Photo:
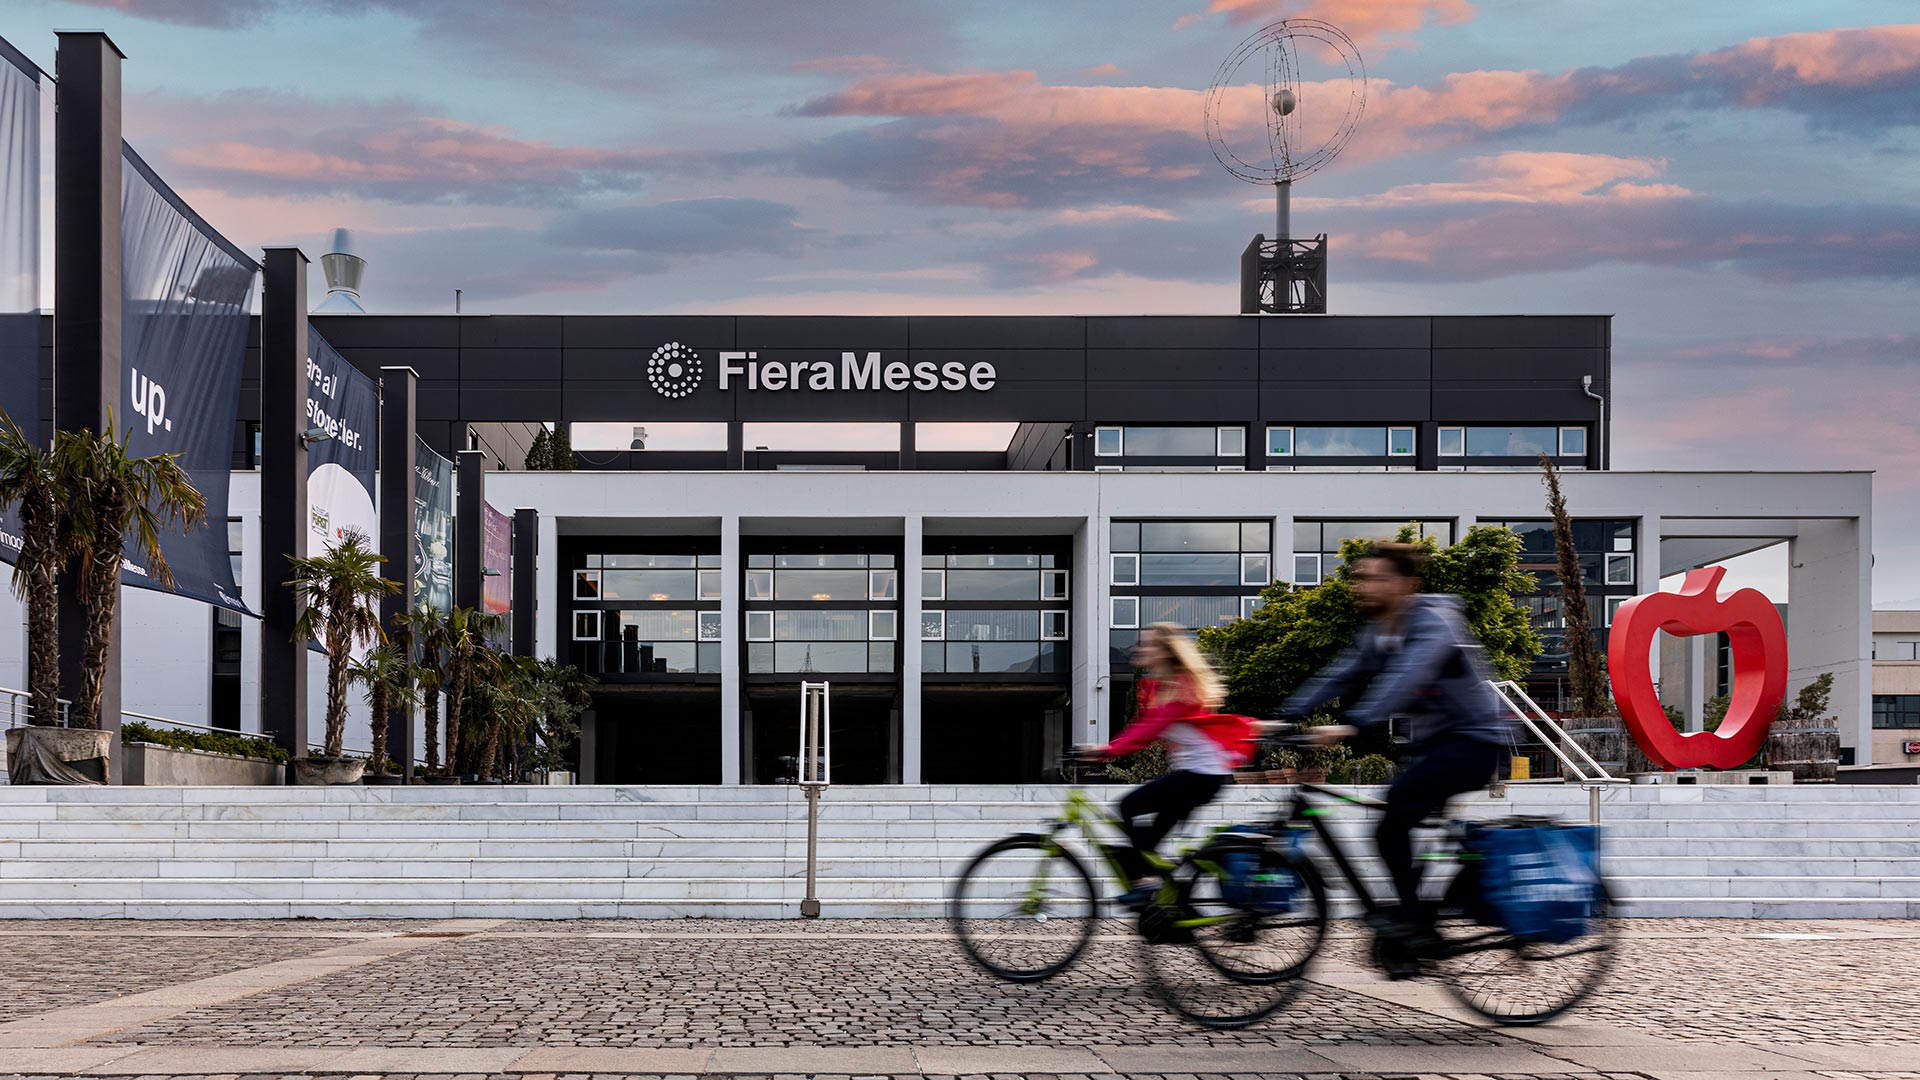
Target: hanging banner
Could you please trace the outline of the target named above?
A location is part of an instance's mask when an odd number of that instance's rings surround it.
[[[308,344],[306,418],[307,427],[327,432],[328,438],[310,444],[308,488],[309,554],[317,554],[357,533],[369,549],[378,551],[378,521],[373,500],[377,485],[377,440],[375,433],[380,405],[378,383],[353,367],[310,324]]]
[[[31,61],[0,38],[0,409],[33,440],[40,440],[40,191],[40,71]],[[0,510],[0,561],[14,562],[21,541],[17,515],[10,505]]]
[[[483,606],[484,611],[490,614],[505,616],[511,611],[511,548],[512,518],[489,505],[483,507]],[[505,648],[510,641],[510,621],[503,619],[502,629],[491,637],[490,645]]]
[[[451,611],[453,606],[452,567],[454,517],[454,468],[452,462],[438,454],[416,436],[416,544],[417,548],[416,595],[418,601],[443,614]]]
[[[184,534],[172,528],[161,532],[160,545],[175,581],[172,592],[250,614],[238,596],[227,543],[228,490],[251,300],[259,265],[200,218],[131,148],[123,144],[122,227],[123,328],[122,390],[113,409],[113,422],[121,435],[130,431],[128,454],[134,458],[174,453],[206,501],[206,522]],[[130,537],[122,579],[129,586],[160,589]]]

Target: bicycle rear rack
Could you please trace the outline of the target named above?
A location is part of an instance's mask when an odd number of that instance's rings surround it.
[[[1590,824],[1598,825],[1600,817],[1600,791],[1609,786],[1632,783],[1628,779],[1614,777],[1533,700],[1519,684],[1510,680],[1489,680],[1489,684],[1503,703],[1522,724],[1559,759],[1564,769],[1588,793]]]

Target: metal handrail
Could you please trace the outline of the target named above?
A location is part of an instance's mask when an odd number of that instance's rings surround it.
[[[0,695],[5,695],[8,699],[6,726],[10,728],[23,725],[22,714],[25,714],[25,723],[31,724],[31,691],[0,687]],[[55,726],[68,726],[72,702],[68,699],[56,698],[60,713]]]
[[[1599,791],[1608,786],[1631,783],[1630,779],[1614,777],[1582,747],[1513,680],[1488,680],[1490,687],[1513,714],[1561,763],[1589,795],[1590,824],[1598,825],[1600,815]],[[1526,705],[1524,709],[1513,700],[1516,695]]]
[[[255,732],[197,724],[154,715],[127,710],[121,710],[122,719],[130,718],[146,722],[163,724],[176,728],[181,728],[216,734],[223,734],[267,741],[272,741],[272,736]]]

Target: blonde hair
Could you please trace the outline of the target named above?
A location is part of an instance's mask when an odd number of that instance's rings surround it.
[[[1156,623],[1148,628],[1148,632],[1155,634],[1169,655],[1172,665],[1188,678],[1194,695],[1202,706],[1211,709],[1218,708],[1225,697],[1224,687],[1219,676],[1211,663],[1198,647],[1192,635],[1183,627],[1170,623]],[[1163,685],[1161,694],[1175,692],[1175,686]]]

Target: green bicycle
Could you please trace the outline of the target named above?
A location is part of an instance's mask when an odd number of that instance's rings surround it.
[[[1222,829],[1206,844],[1174,861],[1150,853],[1148,862],[1163,878],[1159,891],[1137,916],[1142,962],[1155,993],[1181,1016],[1212,1027],[1243,1027],[1271,1013],[1319,947],[1328,929],[1323,885],[1317,876],[1300,880],[1298,900],[1285,905],[1251,904],[1235,892],[1228,871],[1204,855],[1232,830]],[[955,881],[948,909],[958,943],[971,961],[996,978],[1024,984],[1046,980],[1068,969],[1079,959],[1099,929],[1102,897],[1085,863],[1064,841],[1073,831],[1098,855],[1118,893],[1131,887],[1126,867],[1095,832],[1100,825],[1119,835],[1122,823],[1077,786],[1070,788],[1061,811],[1043,830],[1006,837],[977,852]]]

